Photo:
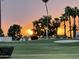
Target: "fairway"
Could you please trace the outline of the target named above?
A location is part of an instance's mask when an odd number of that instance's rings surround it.
[[[50,40],[44,40],[46,41],[42,40],[40,41],[33,41],[27,42],[29,41],[25,42],[11,42],[5,43],[7,42],[2,42],[1,41],[0,46],[14,46],[14,50],[12,55],[11,58],[6,58],[9,59],[79,59],[79,44],[78,43],[76,44],[77,43],[69,44],[57,44],[52,42],[54,41]]]

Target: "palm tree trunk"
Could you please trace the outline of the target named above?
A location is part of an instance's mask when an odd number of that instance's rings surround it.
[[[48,38],[48,17],[47,18],[47,24],[46,35],[47,40]],[[48,12],[47,3],[45,3],[47,15],[48,16]]]
[[[78,29],[79,27],[79,15],[78,17]]]
[[[56,29],[56,39],[58,37],[57,33],[58,29],[57,27]]]
[[[73,30],[73,36],[75,39],[76,35],[76,28],[75,19],[74,17],[74,21]]]
[[[66,39],[66,28],[65,19],[64,21],[64,35]]]
[[[70,38],[72,38],[72,33],[71,30],[72,32],[71,27],[71,20],[69,15],[69,22],[70,34]]]

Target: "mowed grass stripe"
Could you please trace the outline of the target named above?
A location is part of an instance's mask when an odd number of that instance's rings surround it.
[[[15,54],[11,56],[58,56],[56,55],[63,56],[68,56],[66,55],[71,56],[76,56],[74,55],[79,56],[79,54],[78,53],[74,54],[65,54],[61,53],[63,54],[17,54],[19,55]]]
[[[32,54],[26,55],[28,54],[24,55],[23,54],[21,55],[13,55],[12,58],[9,59],[79,59],[79,54]]]

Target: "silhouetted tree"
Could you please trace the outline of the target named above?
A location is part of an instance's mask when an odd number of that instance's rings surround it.
[[[45,4],[47,16],[48,16],[48,9],[47,4],[48,0],[42,0]],[[49,28],[48,23],[48,19],[47,17],[47,22],[46,33],[46,39],[48,39],[48,32],[49,34],[48,30],[48,26]]]
[[[45,3],[47,3],[49,1],[47,0],[41,0]]]
[[[46,35],[46,28],[48,28],[47,32],[48,30],[48,35],[50,31],[50,20],[52,19],[51,16],[44,16],[38,20],[41,22],[42,26],[41,26],[44,31],[43,30],[45,37]]]
[[[79,9],[77,9],[77,13],[78,19],[78,29],[79,27]]]
[[[64,22],[64,36],[66,39],[66,22],[68,19],[64,13],[60,18],[61,22]]]
[[[73,7],[75,8],[72,8],[72,12],[71,15],[74,20],[73,29],[73,36],[75,39],[76,35],[76,20],[75,20],[77,13],[77,7]]]
[[[3,31],[0,27],[0,37],[3,37],[4,35]]]
[[[21,32],[21,28],[23,28],[19,25],[15,24],[11,26],[10,27],[8,30],[8,36],[11,36],[13,40],[18,40],[22,37]]]
[[[41,35],[45,35],[46,31],[45,33],[46,29],[44,28],[48,26],[49,31],[50,29],[50,24],[51,16],[43,16],[43,17],[37,20],[33,21],[34,30],[35,28],[39,36]],[[47,25],[47,21],[48,19],[48,23]]]
[[[47,27],[47,25],[49,26],[50,22],[51,18],[52,20],[51,16],[44,16],[40,19],[42,20],[42,24]],[[47,24],[47,20],[48,20],[48,24]]]
[[[35,20],[34,22],[33,20],[33,25],[34,29],[37,33],[37,36],[40,36],[41,34],[41,27],[39,26],[41,26],[39,21]]]
[[[69,22],[69,26],[70,30],[69,28],[70,32],[70,36],[72,39],[72,34],[71,30],[72,32],[71,25],[71,21],[70,17],[72,13],[72,8],[69,6],[68,5],[65,9],[65,14],[68,18]]]

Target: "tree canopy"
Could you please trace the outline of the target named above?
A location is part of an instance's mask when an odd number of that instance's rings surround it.
[[[14,24],[11,26],[10,27],[8,30],[8,36],[11,36],[13,40],[19,40],[20,39],[22,35],[21,34],[21,29],[22,27],[20,25]]]

